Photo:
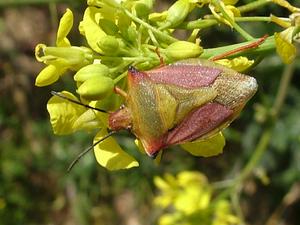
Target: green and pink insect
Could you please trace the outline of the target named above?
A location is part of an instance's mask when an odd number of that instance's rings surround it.
[[[118,131],[125,129],[133,133],[141,142],[145,151],[150,157],[155,158],[160,151],[170,146],[209,138],[228,126],[239,114],[249,99],[254,95],[257,90],[258,86],[255,78],[239,73],[234,70],[221,65],[209,60],[197,58],[191,58],[166,65],[147,71],[140,71],[132,66],[129,67],[127,76],[128,90],[126,92],[118,87],[114,89],[116,93],[124,97],[124,103],[117,111],[109,113],[108,124],[110,131],[108,134],[80,154],[70,165],[69,171],[81,157],[99,143]],[[265,36],[257,41],[217,56],[211,60],[216,60],[225,57],[247,49],[258,47],[268,36]],[[66,99],[70,101],[104,113],[106,111],[101,110],[71,99],[57,92],[51,92],[53,94]]]
[[[195,59],[189,59],[176,62],[176,63],[148,71],[139,71],[133,67],[128,68],[128,92],[126,94],[117,87],[116,92],[122,95],[125,99],[125,103],[120,109],[109,114],[109,128],[114,131],[125,129],[130,130],[141,142],[147,154],[151,157],[155,157],[159,151],[169,146],[202,139],[210,137],[229,125],[238,115],[248,100],[253,96],[257,89],[257,83],[254,78],[237,72],[233,70],[207,60]]]

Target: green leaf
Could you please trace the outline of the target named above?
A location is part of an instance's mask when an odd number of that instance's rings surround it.
[[[85,107],[75,104],[67,100],[57,96],[52,96],[54,97],[51,97],[47,104],[47,109],[50,115],[50,120],[54,133],[58,135],[66,135],[72,133],[76,131],[77,130],[73,128],[74,121],[75,122],[81,114],[85,112]],[[78,100],[72,93],[65,91],[64,91],[60,93],[71,99],[78,101]]]
[[[225,139],[222,133],[220,131],[219,133],[215,135],[208,139],[199,141],[185,143],[180,145],[182,148],[187,151],[193,155],[198,156],[208,157],[217,155],[223,152],[223,148],[225,145]]]
[[[97,162],[102,166],[110,170],[128,169],[134,167],[138,167],[139,163],[131,156],[121,149],[121,148],[114,138],[110,137],[109,137],[94,147],[94,151]],[[94,143],[101,139],[101,138],[107,134],[107,130],[103,129],[95,136],[94,141]]]

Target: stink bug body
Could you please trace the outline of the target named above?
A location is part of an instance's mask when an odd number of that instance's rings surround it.
[[[70,170],[81,157],[99,143],[118,131],[124,129],[131,131],[141,142],[146,152],[149,156],[154,158],[159,151],[169,146],[212,137],[212,136],[229,125],[238,115],[247,102],[255,93],[257,89],[257,84],[254,78],[237,72],[233,70],[215,63],[211,61],[195,58],[180,61],[148,71],[139,71],[133,67],[129,67],[128,72],[128,89],[127,93],[115,86],[115,92],[125,97],[125,103],[117,111],[109,113],[108,124],[111,131],[109,134],[103,137],[79,155],[71,164],[68,170]],[[79,104],[98,111],[106,112],[69,98],[59,93],[53,92],[51,93],[66,99],[74,103]]]
[[[169,146],[196,140],[207,138],[229,125],[238,115],[248,100],[253,96],[257,89],[257,84],[254,78],[240,73],[210,61],[199,59],[188,59],[145,72],[139,71],[131,66],[128,71],[128,92],[126,95],[121,91],[116,90],[125,97],[125,104],[117,111],[109,114],[109,126],[111,130],[129,129],[141,142],[146,152],[149,156],[154,157],[160,150]]]

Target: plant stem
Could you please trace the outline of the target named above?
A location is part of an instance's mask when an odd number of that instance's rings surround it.
[[[221,47],[206,49],[204,49],[204,51],[201,56],[201,58],[210,58],[216,55],[219,55],[225,52],[230,51],[233,49],[239,48],[252,43],[260,39],[256,39],[252,41],[247,41],[242,43],[225,46]],[[272,36],[266,39],[264,43],[263,43],[258,47],[254,49],[250,49],[246,51],[245,51],[232,56],[238,56],[246,53],[248,54],[252,54],[256,55],[266,54],[272,51],[276,48],[275,43],[274,37]]]
[[[20,0],[22,1],[18,0],[8,0],[4,1],[0,1],[0,8],[3,7],[13,6],[17,6],[33,4],[46,4],[53,3],[66,2],[66,0]]]
[[[295,63],[294,62],[286,66],[280,83],[280,84],[277,96],[271,111],[271,114],[273,118],[273,120],[276,120],[284,102],[286,95],[287,95],[288,87],[292,78],[295,67]]]
[[[288,89],[294,70],[294,61],[292,64],[286,65],[285,69],[282,76],[280,84],[275,101],[272,108],[271,109],[272,123],[265,130],[261,136],[253,155],[252,156],[249,161],[246,165],[237,179],[236,182],[235,186],[237,186],[241,184],[249,175],[253,170],[260,160],[263,154],[266,150],[271,139],[273,128],[275,124],[277,118],[283,106],[285,98],[287,94]]]
[[[249,41],[255,39],[241,27],[234,21],[234,19],[229,16],[225,9],[224,5],[222,4],[221,4],[220,0],[212,0],[212,4],[214,4],[219,9],[223,16],[225,20],[229,22],[232,27],[242,35],[245,39]]]
[[[126,14],[128,16],[134,21],[140,24],[150,30],[155,34],[157,35],[169,43],[172,43],[177,41],[179,40],[171,36],[166,34],[159,30],[155,28],[146,22],[133,15],[132,13],[125,9],[124,10],[124,11]]]
[[[265,152],[266,151],[272,136],[273,128],[280,111],[283,106],[285,97],[286,97],[289,85],[294,72],[295,67],[294,62],[292,64],[286,65],[285,69],[283,73],[276,97],[271,112],[272,118],[271,122],[264,131],[260,138],[256,147],[250,159],[238,177],[233,181],[232,186],[225,189],[212,201],[216,202],[219,200],[227,197],[238,191],[241,187],[244,181],[250,174],[259,162]]]
[[[239,11],[242,13],[243,13],[254,10],[261,7],[266,4],[271,3],[271,0],[257,0],[259,1],[252,2],[248,4],[238,7]]]
[[[218,24],[218,21],[215,19],[210,17],[206,19],[198,19],[194,21],[186,22],[183,23],[177,27],[175,28],[182,29],[190,30],[195,29],[202,29],[210,27]],[[251,17],[235,17],[235,21],[238,22],[272,22],[271,18],[269,17],[258,16],[255,16]],[[280,17],[282,18],[278,18],[287,22],[291,22],[289,18]]]

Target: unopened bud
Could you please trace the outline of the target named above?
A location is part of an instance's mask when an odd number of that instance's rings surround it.
[[[77,93],[82,97],[88,100],[99,100],[104,98],[112,94],[114,86],[114,83],[112,79],[108,77],[102,76],[98,77],[96,77],[89,79],[82,83],[82,85],[77,89]]]
[[[83,82],[89,79],[96,77],[105,76],[109,76],[109,71],[108,67],[102,64],[91,64],[80,69],[74,76],[74,80],[78,82]]]
[[[164,52],[168,58],[169,58],[172,60],[177,60],[189,58],[193,58],[197,57],[201,55],[204,49],[197,44],[185,41],[177,41],[168,46],[164,51]]]
[[[35,49],[35,53],[37,60],[44,63],[50,65],[48,64],[54,65],[57,67],[69,67],[69,68],[74,66],[79,68],[87,64],[93,63],[92,62],[93,58],[91,49],[90,49],[83,47],[74,47],[76,46],[68,47],[47,47],[46,45],[42,44],[38,44]]]
[[[119,44],[118,39],[112,36],[108,35],[104,37],[98,42],[98,45],[103,51],[106,55],[116,55],[119,51]]]
[[[136,3],[135,8],[135,10],[137,14],[138,17],[141,18],[147,17],[152,10],[153,8],[153,0],[140,0]]]
[[[184,21],[188,14],[190,9],[190,4],[189,0],[177,0],[168,10],[165,24],[161,27],[165,28],[174,27],[178,25]]]
[[[119,29],[116,24],[111,21],[112,20],[104,19],[100,19],[99,22],[99,24],[102,30],[108,35],[115,35],[119,30]]]

